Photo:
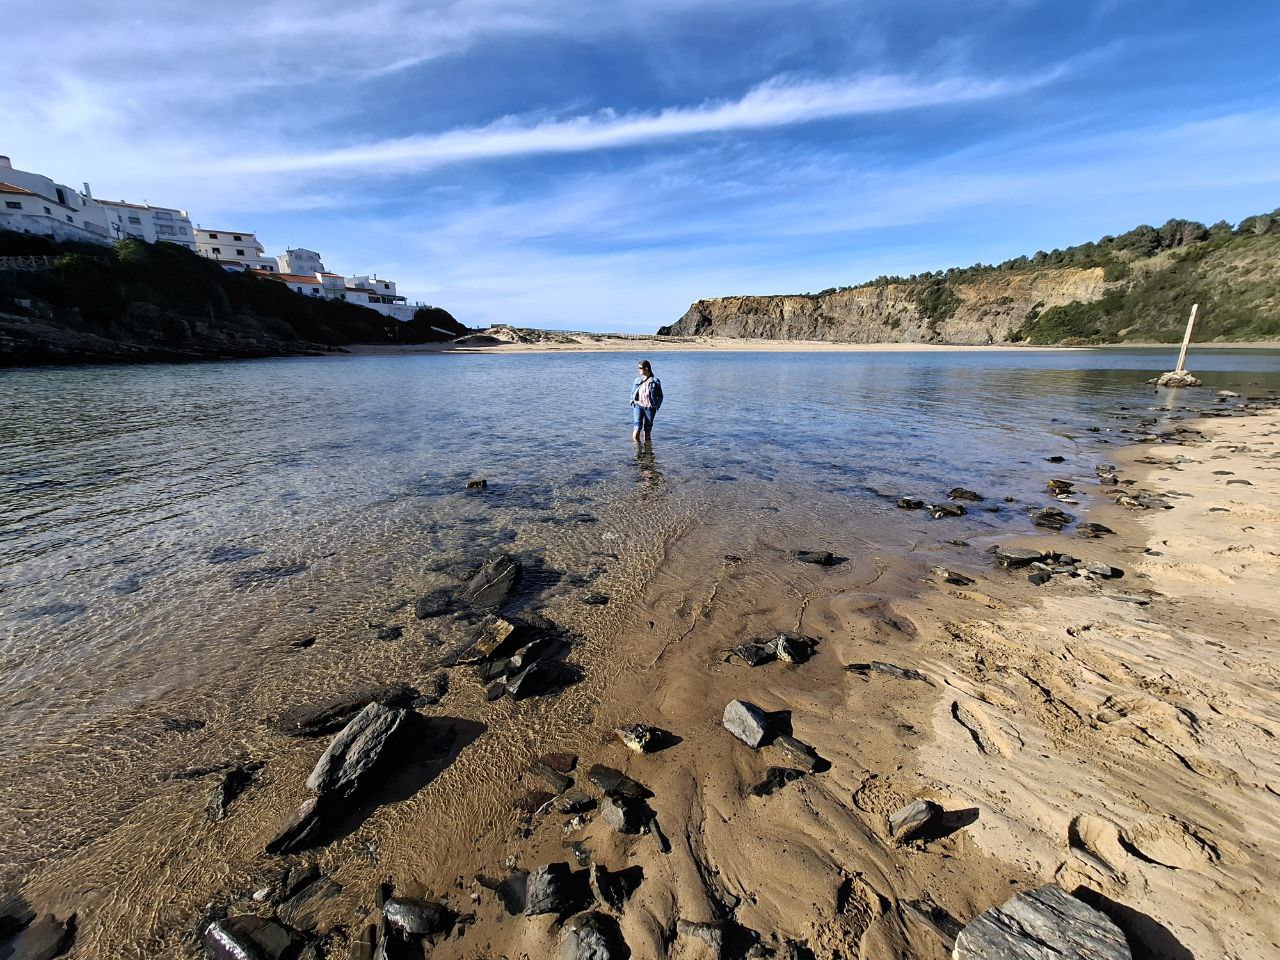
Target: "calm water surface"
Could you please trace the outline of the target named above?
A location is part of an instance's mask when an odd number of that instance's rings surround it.
[[[1106,455],[1086,425],[1120,426],[1105,416],[1119,407],[1167,409],[1178,399],[1145,386],[1144,379],[1170,366],[1170,350],[798,354],[670,353],[653,358],[668,399],[658,419],[653,454],[637,456],[629,444],[628,391],[635,358],[619,354],[377,357],[11,371],[0,374],[0,726],[9,749],[84,713],[151,693],[209,665],[196,661],[208,634],[226,639],[226,620],[274,590],[341,567],[348,594],[360,594],[360,578],[384,582],[405,564],[416,567],[509,542],[578,540],[584,566],[607,539],[628,540],[626,517],[640,513],[657,528],[719,504],[788,505],[835,496],[848,502],[847,522],[868,522],[892,508],[884,495],[908,492],[937,497],[956,484],[1033,498],[1043,480],[1025,467],[1052,453]],[[1280,387],[1280,351],[1205,351],[1193,363],[1210,387],[1248,392]],[[981,517],[989,528],[1026,523],[1017,511]],[[459,492],[476,475],[491,482],[484,495]],[[593,530],[606,514],[618,529]]]

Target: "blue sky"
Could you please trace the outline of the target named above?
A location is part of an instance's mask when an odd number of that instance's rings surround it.
[[[56,17],[34,0],[4,0],[4,55],[0,57],[0,149],[18,166],[74,184],[89,180],[98,196],[184,207],[203,226],[255,230],[273,254],[290,245],[319,249],[331,270],[389,276],[413,299],[444,306],[471,326],[499,322],[567,329],[653,331],[702,297],[804,291],[1050,249],[1178,216],[1231,221],[1280,206],[1280,3],[1161,2],[764,0],[458,0],[454,2],[225,0],[216,5],[160,0],[59,0]]]

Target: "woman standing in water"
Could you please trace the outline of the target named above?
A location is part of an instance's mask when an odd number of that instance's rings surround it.
[[[639,442],[642,429],[645,442],[650,442],[654,417],[663,401],[661,382],[654,376],[650,362],[644,359],[638,366],[639,375],[635,378],[630,402],[633,412],[633,442]]]

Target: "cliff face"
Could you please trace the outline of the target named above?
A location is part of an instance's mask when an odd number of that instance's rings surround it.
[[[1008,342],[1033,309],[1045,309],[1079,300],[1090,301],[1100,298],[1106,289],[1102,268],[1004,272],[985,279],[951,285],[941,297],[923,284],[871,285],[816,295],[730,297],[696,301],[676,324],[659,329],[659,335],[724,337],[864,343],[923,342],[981,345]]]

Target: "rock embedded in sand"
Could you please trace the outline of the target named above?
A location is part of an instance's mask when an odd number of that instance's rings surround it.
[[[869,663],[855,663],[846,665],[845,670],[865,675],[873,671],[880,672],[898,679],[929,682],[926,676],[922,673],[913,669],[903,668],[894,664],[881,661],[873,661]]]
[[[333,741],[320,758],[306,782],[308,788],[318,795],[353,793],[361,784],[363,779],[382,759],[406,724],[409,712],[403,709],[387,707],[379,703],[370,703],[343,730]]]
[[[641,832],[647,825],[652,816],[652,812],[644,801],[636,798],[621,796],[607,796],[601,804],[601,815],[605,822],[617,832],[625,834],[636,834]]]
[[[1030,583],[1036,586],[1044,585],[1052,580],[1052,572],[1045,570],[1038,570],[1030,574],[1026,577]]]
[[[232,802],[251,785],[255,772],[265,766],[265,761],[251,761],[234,764],[224,772],[222,778],[209,795],[206,805],[206,814],[209,820],[216,822],[221,820],[225,817]]]
[[[618,960],[631,954],[625,948],[616,921],[601,913],[593,911],[576,915],[566,923],[561,940],[560,960]]]
[[[1060,530],[1068,524],[1074,521],[1074,517],[1055,507],[1046,507],[1032,512],[1031,517],[1033,524],[1037,526],[1055,530]]]
[[[1042,551],[1035,550],[1027,548],[998,546],[993,554],[1000,565],[1007,568],[1017,568],[1026,566],[1036,561],[1042,560],[1045,555]]]
[[[962,573],[940,566],[936,566],[932,568],[932,573],[937,577],[947,583],[957,586],[967,586],[972,585],[976,580]]]
[[[679,919],[677,923],[677,936],[681,939],[697,943],[698,958],[720,958],[724,947],[724,925],[718,922],[698,922]],[[681,956],[688,956],[687,952]]]
[[[1106,534],[1114,534],[1114,530],[1100,523],[1094,522],[1086,522],[1077,525],[1076,530],[1077,534],[1084,537],[1092,538],[1096,538]]]
[[[901,509],[908,510],[917,510],[925,508],[925,501],[917,498],[905,496],[897,497],[896,506]]]
[[[725,708],[722,719],[723,727],[752,749],[758,748],[767,736],[767,719],[763,710],[754,704],[739,700],[733,700]]]
[[[907,840],[941,815],[942,809],[937,803],[924,799],[918,799],[890,815],[888,822],[890,835],[901,842]]]
[[[605,909],[618,913],[622,912],[628,899],[638,886],[643,874],[641,868],[633,868],[612,872],[597,864],[593,863],[588,866],[588,885],[598,905]]]
[[[929,504],[927,509],[933,519],[940,519],[946,517],[957,517],[964,516],[967,512],[965,508],[957,504],[939,503],[941,504]]]
[[[596,799],[581,791],[574,791],[569,793],[565,793],[553,802],[554,809],[563,814],[574,814],[588,811],[596,806]]]
[[[204,950],[209,960],[282,960],[296,952],[298,942],[293,931],[276,921],[251,915],[247,915],[215,921],[206,928],[203,937]]]
[[[562,793],[574,784],[571,778],[554,769],[541,760],[534,760],[530,766],[530,770],[551,785],[557,794]]]
[[[753,643],[745,643],[733,648],[732,653],[738,656],[751,667],[759,666],[773,661],[776,657],[776,650],[769,645],[751,642]]]
[[[791,768],[772,766],[766,769],[765,778],[751,788],[752,796],[761,797],[770,795],[787,784],[801,778],[805,775],[803,771]]]
[[[614,731],[619,740],[629,749],[637,753],[646,753],[658,748],[662,738],[662,732],[656,728],[642,723],[637,723],[618,728]]]
[[[805,563],[822,566],[831,566],[835,564],[836,560],[834,554],[824,551],[793,551],[792,556],[799,561]]]
[[[972,490],[961,487],[957,487],[948,492],[948,498],[952,500],[964,500],[972,502],[981,502],[985,500],[984,496]]]
[[[388,925],[406,937],[431,939],[450,933],[456,921],[458,915],[445,904],[417,899],[393,897],[383,904],[383,915]]]
[[[787,734],[779,734],[769,746],[778,750],[796,767],[807,773],[814,773],[822,761],[814,749],[801,741]]]
[[[569,911],[572,905],[572,870],[567,862],[545,864],[529,874],[526,883],[526,891],[524,912],[527,917],[545,914],[561,914]]]
[[[617,770],[600,764],[595,764],[588,770],[588,780],[595,785],[607,796],[628,797],[638,799],[645,799],[652,795],[650,791],[638,782]]]
[[[791,664],[799,664],[808,660],[817,644],[815,639],[792,633],[784,633],[777,636],[770,644],[774,653],[778,659]]]
[[[267,844],[265,850],[269,854],[285,853],[304,848],[318,839],[322,825],[322,815],[321,797],[310,797],[288,816],[279,831]]]
[[[1131,960],[1132,955],[1123,933],[1108,917],[1053,885],[1049,885],[1019,894],[1001,906],[985,911],[958,934],[953,953],[955,960],[1109,960]]]

